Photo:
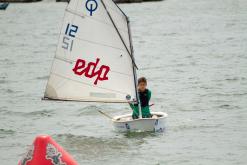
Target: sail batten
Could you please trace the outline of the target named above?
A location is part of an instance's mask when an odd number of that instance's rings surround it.
[[[120,50],[125,51],[127,50],[120,47],[115,47],[110,45],[106,45],[106,44],[93,41],[87,40],[80,38],[76,37],[73,39],[83,41],[93,44],[104,46],[109,47]]]
[[[66,9],[64,18],[54,59],[44,97],[48,99],[55,100],[81,101],[108,102],[127,102],[136,100],[136,96],[135,79],[133,70],[135,66],[135,62],[132,53],[131,42],[129,36],[129,30],[127,17],[115,4],[112,0],[71,0]]]

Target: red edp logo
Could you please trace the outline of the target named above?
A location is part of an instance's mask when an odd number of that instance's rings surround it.
[[[105,65],[100,65],[102,66],[98,67],[100,60],[98,57],[96,60],[96,62],[91,62],[87,63],[86,61],[82,59],[78,59],[73,69],[73,71],[76,75],[80,76],[84,75],[86,77],[91,79],[92,78],[96,77],[94,84],[97,85],[98,81],[101,81],[108,80],[108,79],[107,75],[110,70],[110,67]]]

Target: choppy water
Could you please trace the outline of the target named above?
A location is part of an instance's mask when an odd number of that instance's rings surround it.
[[[45,2],[29,4],[11,4],[6,12],[0,11],[0,152],[1,165],[15,165],[37,134],[49,134],[70,152],[80,164],[105,165],[113,164],[150,165],[166,164],[181,165],[206,165],[210,164],[225,165],[245,165],[247,161],[247,24],[247,0],[168,0],[164,2],[120,5],[131,18],[136,58],[140,68],[138,73],[147,77],[149,81],[149,87],[153,92],[154,109],[170,113],[166,134],[119,134],[112,131],[110,122],[95,111],[95,109],[101,109],[113,115],[126,113],[129,109],[125,105],[59,102],[41,101],[55,50],[59,31],[66,3]]]

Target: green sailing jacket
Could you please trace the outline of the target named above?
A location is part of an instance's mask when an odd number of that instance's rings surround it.
[[[145,118],[150,118],[151,116],[150,110],[149,107],[149,102],[151,98],[151,91],[147,89],[147,101],[146,106],[142,107],[144,106],[141,107],[142,113],[142,117]],[[133,111],[132,116],[133,119],[135,119],[139,118],[139,113],[138,106],[139,105],[130,103],[130,107],[131,107]],[[142,104],[143,100],[142,100],[140,100]],[[140,97],[140,93],[139,91],[139,95]],[[139,98],[141,99],[141,97]]]

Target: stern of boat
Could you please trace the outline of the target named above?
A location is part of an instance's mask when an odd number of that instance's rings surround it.
[[[131,114],[123,115],[114,117],[112,121],[114,129],[119,132],[144,132],[148,131],[157,132],[164,132],[166,124],[166,119],[168,115],[166,113],[162,112],[152,112],[153,117],[151,118],[145,118],[132,120]]]

